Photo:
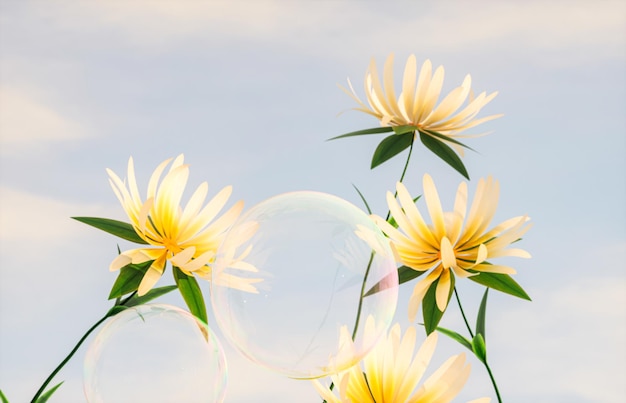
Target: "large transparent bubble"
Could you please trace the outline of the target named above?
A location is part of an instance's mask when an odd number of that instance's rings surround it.
[[[226,367],[223,353],[218,341],[208,327],[188,312],[177,307],[163,304],[151,304],[129,308],[113,317],[100,331],[90,345],[86,355],[84,367],[84,391],[88,402],[108,403],[117,402],[223,402],[226,383]]]
[[[212,301],[217,321],[223,333],[238,350],[255,362],[292,378],[305,379],[318,378],[351,366],[363,357],[390,325],[397,303],[397,269],[388,241],[365,212],[346,201],[335,196],[318,192],[302,191],[275,196],[253,207],[239,219],[231,229],[219,250],[213,270]],[[257,292],[240,291],[242,278],[253,284]],[[381,291],[362,297],[376,285]],[[372,325],[366,337],[364,330],[366,321]],[[350,340],[354,331],[353,345]]]

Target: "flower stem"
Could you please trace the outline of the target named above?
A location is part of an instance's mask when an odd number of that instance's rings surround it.
[[[356,318],[354,328],[353,327],[352,340],[354,341],[358,329],[362,308],[362,303],[363,303],[366,281],[370,271],[374,256],[374,252],[372,252],[364,275],[364,279],[362,283],[359,300]]]
[[[502,403],[502,399],[494,377],[492,372],[485,358],[484,364],[486,368],[490,378],[495,391],[497,397],[498,403]]]
[[[362,284],[356,318],[354,328],[353,327],[352,340],[354,341],[357,333],[362,309],[362,306],[367,279],[370,271],[374,256],[374,252],[372,252],[366,270]],[[399,182],[402,182],[405,176],[411,156],[415,137],[414,135],[409,148],[409,152],[401,175]],[[390,220],[389,219],[391,213],[389,210],[387,214],[386,220]],[[329,389],[332,391],[334,387],[334,383],[331,383]],[[323,400],[323,403],[326,403],[326,400]]]
[[[92,332],[110,316],[108,312],[107,314],[95,323],[82,337],[71,351],[66,357],[54,370],[48,377],[44,382],[36,393],[31,402],[31,403],[35,403],[46,388],[47,386],[54,377],[74,355],[82,344]]]
[[[484,365],[487,371],[496,394],[498,402],[502,403],[502,399],[496,382],[490,367],[487,362],[486,357],[485,360],[480,360]],[[463,309],[456,287],[454,287],[454,292],[456,300],[467,329],[472,339],[474,339],[474,334],[472,331]]]
[[[412,153],[415,136],[414,136],[410,144],[409,149],[408,155],[401,175],[399,182],[402,183],[406,173]],[[386,217],[387,222],[389,220],[391,213],[389,210]],[[394,194],[394,197],[397,196],[397,190]]]
[[[43,393],[47,386],[56,375],[73,356],[78,350],[82,344],[92,332],[108,318],[119,312],[115,310],[116,307],[121,306],[123,307],[138,291],[134,291],[126,298],[122,302],[118,297],[114,306],[84,334],[71,351],[65,358],[53,371],[44,382],[31,401],[31,403],[36,403],[41,394]]]
[[[454,287],[454,291],[455,297],[461,313],[463,319],[467,329],[472,339],[474,338],[474,335],[467,319],[462,306],[456,287]]]

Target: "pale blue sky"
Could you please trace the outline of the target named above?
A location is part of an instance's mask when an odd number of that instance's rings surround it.
[[[191,166],[191,186],[207,180],[213,192],[228,184],[234,185],[233,200],[244,199],[248,207],[277,193],[305,189],[328,192],[360,204],[351,184],[359,186],[377,213],[385,213],[384,193],[392,188],[402,168],[401,158],[370,172],[369,161],[380,136],[324,142],[329,137],[378,124],[374,119],[356,112],[338,113],[354,106],[352,100],[336,87],[350,77],[358,92],[371,56],[381,65],[390,51],[396,53],[398,71],[410,53],[446,68],[445,89],[456,87],[469,72],[476,91],[500,92],[483,114],[502,113],[506,116],[483,126],[493,134],[467,142],[479,153],[468,152],[464,160],[473,179],[492,174],[502,183],[497,221],[528,213],[535,224],[522,243],[534,259],[508,261],[518,269],[517,278],[533,298],[532,304],[492,292],[488,320],[490,358],[507,402],[621,402],[626,395],[626,277],[623,269],[626,258],[626,161],[626,6],[620,1],[439,2],[257,1],[212,2],[126,1],[0,1],[0,387],[13,402],[26,401],[87,328],[109,308],[106,297],[116,276],[106,269],[116,252],[116,239],[68,219],[77,216],[125,217],[106,180],[105,167],[123,175],[128,157],[132,154],[141,181],[162,160],[182,152]],[[230,382],[226,402],[317,402],[316,392],[307,382],[289,380],[254,366],[227,346]],[[421,148],[416,150],[405,184],[413,193],[420,193],[422,173],[430,172],[440,189],[444,205],[452,208],[452,197],[461,177]],[[66,382],[53,401],[83,402],[81,377],[84,348],[57,378]],[[474,359],[472,375],[458,402],[493,393],[483,369]],[[472,283],[460,285],[472,313],[482,291]],[[435,363],[461,351],[461,347],[441,338]],[[458,312],[451,309],[444,318],[446,326],[460,329]],[[160,301],[181,304],[180,297],[173,296]],[[168,273],[159,284],[172,283]],[[397,320],[406,321],[402,307]]]

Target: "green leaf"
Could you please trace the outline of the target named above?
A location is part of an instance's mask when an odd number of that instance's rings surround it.
[[[531,299],[518,283],[510,276],[506,274],[482,272],[480,274],[468,277],[471,280],[475,282],[502,292],[530,301]]]
[[[383,139],[376,149],[373,156],[371,164],[371,169],[375,168],[401,152],[407,148],[412,144],[414,137],[412,133],[399,134],[401,135],[394,134]]]
[[[2,391],[1,389],[0,391],[0,402],[5,403],[9,403],[8,399],[7,398]]]
[[[420,276],[426,272],[424,271],[420,272],[413,269],[407,266],[402,266],[397,269],[398,284],[402,284]],[[389,274],[380,281],[364,294],[364,297],[371,295],[390,287],[393,286],[393,282],[391,282],[391,277],[395,275]]]
[[[484,363],[486,362],[486,353],[487,355],[485,341],[482,335],[480,334],[476,334],[472,341],[472,350],[479,360]]]
[[[425,133],[420,132],[420,139],[424,145],[462,175],[469,180],[469,176],[465,167],[458,155],[454,152],[455,151],[442,141]]]
[[[427,272],[428,271],[418,271],[411,268],[407,266],[404,265],[398,268],[398,278],[399,284],[402,284],[409,281],[419,277]]]
[[[43,403],[47,402],[52,395],[64,382],[65,381],[63,381],[51,388],[40,396],[36,401],[35,403]]]
[[[431,284],[422,301],[422,309],[425,329],[428,335],[436,330],[440,321],[443,316],[444,312],[440,311],[436,302],[436,289],[440,279],[437,279]],[[455,282],[455,276],[450,272],[450,289],[448,297],[448,303],[453,293]]]
[[[453,143],[470,150],[476,152],[472,148],[466,145],[455,139],[437,132],[428,130],[424,130],[424,133],[427,134],[431,135],[440,139],[443,140]]]
[[[393,127],[378,127],[374,128],[366,129],[352,132],[341,135],[328,139],[327,141],[343,138],[355,136],[374,134],[384,133],[393,131]]]
[[[476,334],[480,334],[486,341],[485,325],[487,300],[489,288],[487,287],[483,296],[479,309],[477,317],[476,326]]]
[[[121,238],[136,243],[143,244],[147,244],[136,232],[130,224],[112,219],[89,217],[72,217],[73,219],[94,227]]]
[[[410,125],[406,125],[402,126],[393,126],[392,128],[395,134],[399,135],[407,133],[414,133],[416,130],[416,126]]]
[[[353,184],[352,186],[354,187],[364,204],[369,214],[372,214],[372,212],[366,200],[360,190]]]
[[[138,264],[130,264],[121,268],[120,273],[112,287],[108,300],[118,298],[124,295],[137,290],[145,274],[152,264],[152,260]]]
[[[134,295],[132,297],[129,301],[125,303],[124,307],[130,307],[144,304],[150,301],[168,293],[178,288],[176,285],[168,285],[170,286],[165,286],[152,289],[142,296]]]
[[[112,317],[125,310],[129,307],[122,305],[115,304],[107,313],[106,316],[108,317]]]
[[[208,319],[206,307],[202,292],[201,291],[196,279],[192,276],[188,276],[177,267],[173,267],[174,278],[179,290],[191,313],[201,320],[204,324],[208,324]]]
[[[467,348],[471,351],[473,351],[472,344],[468,339],[456,332],[445,328],[439,327],[437,327],[436,330],[441,333],[451,338]]]

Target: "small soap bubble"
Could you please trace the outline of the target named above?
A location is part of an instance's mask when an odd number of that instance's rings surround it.
[[[387,330],[395,312],[398,294],[397,268],[388,241],[367,214],[349,202],[329,194],[307,191],[300,191],[275,196],[251,208],[234,224],[220,248],[214,265],[211,298],[217,322],[226,338],[244,355],[258,364],[292,378],[303,379],[318,378],[346,368],[358,362]],[[235,281],[229,286],[228,278],[234,276],[250,279],[258,293],[237,289]],[[232,256],[241,256],[245,264],[233,263]],[[376,286],[378,292],[361,297]],[[369,332],[365,338],[366,322]]]
[[[84,365],[84,390],[88,403],[135,402],[222,402],[225,394],[227,369],[224,356],[220,344],[208,326],[183,309],[166,304],[149,304],[129,308],[111,318],[98,333],[88,348]]]

